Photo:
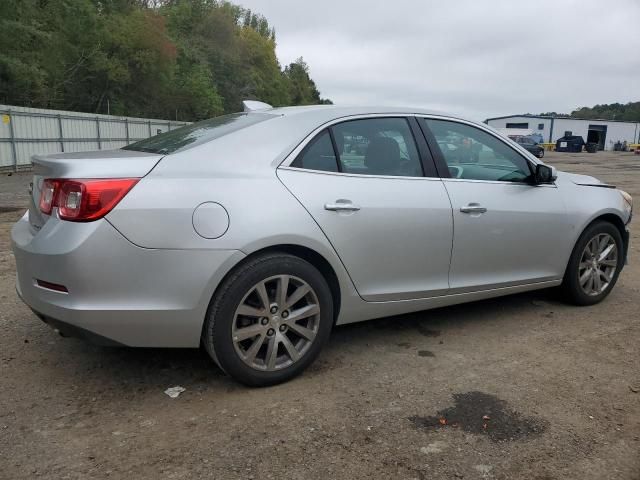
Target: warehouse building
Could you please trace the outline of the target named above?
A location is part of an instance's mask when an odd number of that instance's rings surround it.
[[[568,132],[575,136],[582,136],[585,142],[597,143],[600,150],[613,150],[616,142],[639,143],[640,123],[608,120],[589,120],[524,114],[490,118],[484,121],[488,125],[497,129],[512,129],[521,131],[528,130],[532,134],[541,134],[544,142],[554,143]]]

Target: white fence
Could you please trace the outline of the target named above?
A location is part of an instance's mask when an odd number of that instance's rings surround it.
[[[31,155],[36,154],[111,149],[120,148],[136,141],[186,125],[186,122],[92,114],[66,111],[50,110],[0,105],[0,170],[19,170],[31,167]]]

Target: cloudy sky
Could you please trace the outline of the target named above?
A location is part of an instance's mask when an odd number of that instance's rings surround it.
[[[578,107],[603,103],[640,101],[640,0],[373,0],[235,0],[240,4],[266,16],[277,32],[277,54],[283,66],[303,55],[322,95],[340,104],[414,105],[461,114],[481,121],[487,117],[516,113],[569,112]]]

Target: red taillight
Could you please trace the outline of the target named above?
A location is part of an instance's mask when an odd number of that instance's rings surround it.
[[[46,214],[51,214],[53,207],[57,207],[60,219],[75,221],[91,221],[101,218],[114,208],[117,204],[140,179],[135,179],[48,179],[44,181],[40,201],[40,210]]]
[[[42,212],[48,215],[50,215],[55,202],[55,198],[57,191],[59,182],[57,180],[49,179],[44,180],[41,192],[39,205]]]

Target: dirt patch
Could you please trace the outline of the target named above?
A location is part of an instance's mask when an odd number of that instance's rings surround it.
[[[640,480],[640,324],[637,313],[640,295],[640,220],[631,223],[630,259],[609,299],[600,304],[580,309],[562,302],[556,293],[547,290],[336,327],[318,359],[303,375],[286,384],[256,390],[244,388],[226,377],[206,354],[198,350],[98,348],[76,339],[62,339],[30,312],[15,293],[15,263],[11,252],[10,229],[23,213],[19,210],[0,216],[0,479],[214,478],[232,480],[275,478],[314,480],[358,478],[500,480]],[[455,406],[452,393],[487,392],[510,403],[497,405],[508,415],[542,424],[547,430],[518,437],[520,441],[491,441],[489,434],[500,427],[500,409],[487,411],[476,401],[466,400],[472,427],[481,433],[466,433],[463,424],[442,426],[437,410]],[[607,169],[610,162],[639,164],[639,156],[604,151],[579,157],[549,151],[544,161],[563,170],[595,176],[640,198],[640,169]],[[0,176],[0,206],[28,208],[30,173]],[[187,390],[172,400],[163,391],[179,385]],[[420,357],[420,350],[435,352],[436,358]],[[449,414],[448,420],[462,422],[465,416]],[[412,424],[406,417],[420,414]]]
[[[435,355],[433,352],[426,350],[422,350],[418,351],[418,356],[423,357],[435,357]]]
[[[493,395],[475,391],[453,395],[455,405],[437,412],[436,416],[423,417],[415,416],[408,418],[416,427],[424,429],[433,428],[460,428],[464,431],[469,433],[486,435],[494,442],[519,440],[539,435],[546,430],[547,424],[544,420],[525,416],[514,410],[510,409],[506,401],[500,399]]]
[[[441,335],[441,331],[428,328],[428,327],[421,323],[417,323],[417,329],[420,334],[424,336],[431,337],[437,337]]]

